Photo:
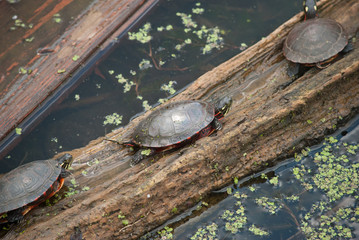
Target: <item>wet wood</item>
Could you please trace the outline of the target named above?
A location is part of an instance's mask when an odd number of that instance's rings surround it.
[[[192,145],[170,153],[159,154],[153,159],[146,160],[131,169],[128,164],[130,157],[129,151],[112,142],[105,141],[104,138],[122,139],[129,135],[136,124],[148,114],[138,117],[125,128],[121,128],[105,137],[92,141],[88,146],[71,152],[75,157],[72,173],[79,186],[80,193],[64,199],[51,207],[39,207],[26,216],[26,221],[15,226],[5,239],[15,239],[21,231],[21,239],[66,239],[80,229],[85,239],[135,239],[197,203],[203,197],[211,191],[222,187],[232,182],[234,177],[242,177],[265,168],[284,158],[291,156],[302,148],[318,142],[324,135],[334,131],[335,126],[339,126],[359,112],[359,44],[355,41],[354,50],[322,70],[312,68],[301,77],[293,82],[286,75],[288,61],[284,59],[281,50],[283,40],[294,24],[301,20],[303,14],[298,14],[281,26],[267,37],[245,51],[200,77],[186,90],[171,100],[216,98],[225,95],[232,95],[234,102],[231,110],[224,120],[224,129],[213,136],[201,139]],[[351,35],[355,35],[359,28],[359,4],[357,0],[325,0],[320,3],[321,16],[333,18],[342,23]],[[118,215],[124,216],[130,224],[124,225]],[[80,190],[85,186],[91,187],[88,191]]]
[[[113,42],[115,37],[114,32],[120,29],[125,29],[134,22],[133,16],[139,16],[158,0],[129,0],[113,1],[109,0],[101,1],[94,1],[90,7],[76,18],[72,24],[64,34],[56,41],[46,47],[48,54],[44,55],[38,55],[32,51],[24,51],[16,54],[17,49],[23,49],[23,39],[30,37],[48,21],[51,21],[54,14],[71,4],[72,0],[66,0],[59,3],[53,7],[52,11],[39,20],[39,23],[27,30],[20,40],[13,43],[0,53],[0,57],[1,63],[12,59],[11,66],[4,64],[0,67],[3,71],[0,76],[0,141],[16,127],[79,68],[83,62],[95,53]],[[19,68],[23,64],[25,69],[31,69],[31,73],[23,75],[21,73],[14,76],[14,70]],[[51,0],[41,4],[35,12],[34,17],[51,3]],[[76,62],[72,58],[76,55],[80,56]],[[31,58],[22,55],[33,53]],[[42,43],[32,46],[34,49]],[[16,55],[17,59],[13,59],[12,55]],[[22,57],[28,61],[23,62]],[[6,4],[4,0],[0,4]]]

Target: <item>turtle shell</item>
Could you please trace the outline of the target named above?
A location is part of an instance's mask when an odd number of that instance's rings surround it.
[[[179,143],[193,136],[211,123],[214,119],[215,109],[213,105],[207,102],[195,101],[180,101],[178,102],[174,102],[154,111],[136,127],[133,137],[134,142],[141,146],[155,148],[159,148],[168,146]]]
[[[34,201],[47,191],[60,175],[62,168],[58,161],[51,159],[47,160],[40,160],[28,163],[17,168],[5,174],[0,180],[0,213],[4,213],[24,206]]]
[[[336,55],[338,53],[342,51],[348,42],[348,38],[343,26],[334,20],[323,18],[315,18],[313,19],[309,19],[297,24],[288,35],[283,47],[283,52],[286,58],[292,62],[304,64],[312,64],[325,61]]]

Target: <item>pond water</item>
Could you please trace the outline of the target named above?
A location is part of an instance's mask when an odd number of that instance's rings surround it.
[[[358,193],[359,177],[359,115],[349,123],[319,145],[303,150],[294,158],[286,160],[279,165],[241,180],[223,189],[213,193],[192,209],[165,224],[141,239],[189,239],[193,240],[206,239],[327,239],[358,239],[359,233],[359,197]]]
[[[130,30],[131,34],[126,34],[118,39],[105,58],[101,59],[88,69],[78,81],[77,87],[67,93],[67,97],[61,102],[56,104],[49,115],[29,133],[23,133],[20,143],[0,161],[1,166],[0,173],[4,173],[20,165],[34,160],[50,158],[57,153],[84,146],[90,141],[109,132],[115,128],[126,125],[132,117],[168,98],[179,92],[201,75],[245,49],[267,35],[288,19],[301,10],[301,1],[297,0],[288,1],[284,0],[259,0],[187,1],[161,1]]]
[[[126,34],[118,39],[105,58],[100,60],[87,70],[64,100],[55,105],[43,121],[34,128],[32,132],[22,136],[22,141],[0,161],[0,173],[5,173],[20,165],[34,160],[50,158],[56,153],[84,146],[90,141],[128,123],[132,117],[178,93],[202,74],[237,54],[267,35],[285,21],[301,10],[301,0],[228,0],[216,1],[162,0],[130,30],[131,34]],[[358,236],[359,212],[358,202],[359,120],[355,119],[335,135],[329,137],[324,143],[301,152],[295,158],[286,160],[282,164],[239,181],[234,179],[235,184],[213,193],[192,209],[167,223],[143,238],[148,239],[322,239],[353,239]]]

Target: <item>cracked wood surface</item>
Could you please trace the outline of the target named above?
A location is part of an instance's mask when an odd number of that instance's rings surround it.
[[[140,15],[148,10],[157,0],[123,0],[119,1],[106,0],[102,1],[94,1],[89,8],[76,17],[66,31],[57,40],[45,47],[53,52],[46,55],[23,56],[36,51],[31,48],[44,47],[39,43],[26,51],[19,53],[15,52],[21,47],[22,41],[17,41],[0,53],[1,68],[4,72],[0,72],[0,141],[2,140],[22,122],[40,105],[64,83],[74,74],[76,70],[81,69],[81,65],[93,55],[113,43],[115,38],[132,24],[133,24]],[[47,31],[41,28],[48,21],[53,21],[52,17],[54,13],[71,4],[72,0],[66,0],[56,5],[52,11],[40,20],[41,21],[32,28],[27,30],[22,37],[25,38],[37,31]],[[22,65],[27,69],[32,69],[31,73],[24,75],[20,74],[14,75],[14,67],[18,68]],[[47,1],[34,11],[34,16],[38,15],[38,11],[42,11],[49,5],[51,1]],[[80,56],[76,62],[71,59],[76,55]],[[9,59],[13,61],[10,66],[5,65]],[[66,70],[60,75],[57,70]],[[4,0],[1,4],[6,4]]]

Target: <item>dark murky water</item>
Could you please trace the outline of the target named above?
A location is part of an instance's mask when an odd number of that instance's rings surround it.
[[[191,210],[172,220],[142,239],[189,239],[193,240],[206,239],[315,239],[356,239],[359,235],[359,197],[358,193],[359,175],[359,116],[322,143],[309,149],[304,150],[294,158],[285,161],[279,165],[241,180],[237,183],[214,193]]]
[[[0,174],[6,172],[22,164],[33,160],[49,158],[58,152],[74,149],[85,145],[91,140],[103,135],[113,129],[128,123],[132,117],[145,110],[148,106],[157,104],[159,99],[164,99],[172,96],[192,82],[199,76],[253,44],[271,32],[282,23],[301,10],[301,0],[266,0],[178,1],[162,1],[130,31],[135,33],[141,30],[142,34],[132,35],[139,40],[129,40],[127,34],[117,42],[106,59],[99,61],[85,77],[81,78],[77,87],[30,133],[23,137],[22,141],[1,162]],[[242,180],[235,184],[213,194],[190,211],[166,224],[176,227],[174,231],[167,228],[156,237],[163,239],[181,239],[294,239],[353,239],[358,235],[359,213],[358,202],[359,120],[354,120],[349,125],[338,132],[335,138],[329,138],[326,142],[298,154],[297,159],[290,159],[275,167]],[[119,124],[106,124],[105,121],[115,123],[121,119]]]
[[[50,158],[56,153],[84,146],[91,140],[103,135],[115,128],[127,124],[131,117],[145,110],[148,106],[157,104],[159,99],[167,98],[184,88],[204,73],[242,51],[245,47],[253,44],[270,33],[277,27],[300,10],[301,3],[296,0],[291,1],[279,0],[244,0],[238,1],[234,0],[218,1],[162,1],[130,31],[134,33],[142,31],[142,39],[134,40],[129,40],[127,34],[121,38],[106,59],[99,61],[91,72],[81,79],[77,88],[71,92],[65,100],[54,108],[50,115],[30,133],[23,135],[21,143],[12,150],[1,162],[0,174],[6,172],[20,165],[33,160]],[[104,124],[107,116],[118,120],[122,117],[121,124]],[[152,37],[151,41],[145,42],[148,35]]]

